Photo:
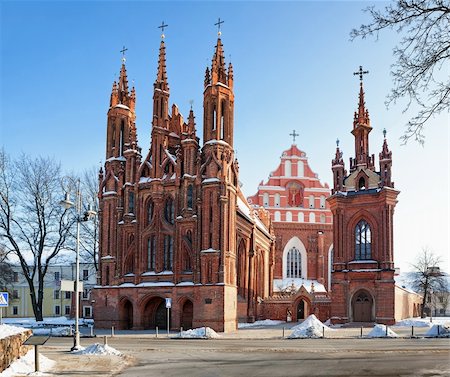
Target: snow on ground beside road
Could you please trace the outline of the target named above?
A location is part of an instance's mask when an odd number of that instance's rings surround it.
[[[427,332],[424,336],[443,337],[450,337],[450,324],[434,324]]]
[[[72,332],[70,327],[53,327],[47,328],[49,327],[45,328],[34,328],[32,329],[33,333],[33,335],[46,336],[70,336]]]
[[[6,325],[8,324],[3,324],[1,325],[0,326],[0,339],[1,339],[14,335],[21,333],[27,330],[26,328],[16,326]]]
[[[96,343],[84,348],[76,351],[72,351],[73,354],[82,355],[110,355],[121,356],[122,354],[121,352],[112,347],[108,345],[104,345],[97,343]]]
[[[200,328],[192,329],[184,331],[172,337],[173,338],[182,338],[201,339],[215,339],[220,338],[220,334],[219,336],[214,330],[209,327],[202,327]]]
[[[58,317],[47,317],[43,318],[43,321],[36,321],[34,317],[16,318],[3,318],[3,323],[10,324],[15,324],[30,328],[35,327],[41,327],[49,325],[65,325],[67,326],[74,325],[74,319],[67,318],[63,316]],[[92,324],[94,323],[93,319],[86,319],[80,318],[79,325],[88,324]]]
[[[393,331],[388,326],[380,324],[375,324],[374,328],[367,334],[367,337],[372,338],[384,338],[386,337],[391,338],[395,338],[399,336]],[[386,326],[387,328],[387,335],[386,332]]]
[[[292,331],[291,335],[287,337],[291,339],[298,338],[319,338],[323,336],[323,329],[330,331],[334,330],[325,325],[313,314],[307,318],[300,324],[292,328],[293,332]]]
[[[34,347],[25,355],[15,361],[6,369],[0,373],[0,377],[11,377],[15,376],[19,374],[22,375],[26,374],[32,376],[45,376],[49,374],[43,373],[48,371],[55,365],[55,361],[49,359],[43,355],[39,353],[40,372],[35,372],[35,363]]]
[[[399,321],[393,326],[395,327],[412,327],[410,326],[419,327],[431,327],[432,324],[421,319],[417,318],[410,318]]]
[[[264,320],[256,321],[252,323],[238,323],[238,329],[242,329],[247,328],[262,326],[273,326],[285,323],[285,321],[277,320],[273,320],[268,319]]]

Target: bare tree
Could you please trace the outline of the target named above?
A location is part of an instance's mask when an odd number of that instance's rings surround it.
[[[8,256],[6,250],[4,246],[0,244],[0,290],[5,291],[10,291],[10,286],[14,279],[14,273],[8,260]]]
[[[59,204],[62,194],[60,165],[50,158],[31,158],[25,155],[15,161],[11,161],[4,151],[0,149],[0,235],[5,241],[6,251],[18,258],[21,268],[29,286],[32,305],[36,320],[40,322],[43,318],[42,306],[44,295],[44,279],[49,266],[66,246],[69,234],[69,229],[74,221],[66,215],[66,211]]]
[[[372,20],[368,25],[362,25],[357,29],[353,29],[350,34],[352,40],[358,37],[365,38],[374,34],[377,39],[380,32],[386,29],[392,29],[403,36],[398,46],[394,46],[393,53],[397,60],[391,67],[391,72],[394,86],[387,98],[386,105],[394,104],[401,98],[405,97],[407,101],[404,112],[408,110],[413,103],[419,106],[418,112],[411,118],[401,139],[405,143],[412,137],[423,145],[424,141],[424,127],[426,122],[435,115],[449,110],[450,100],[450,77],[448,73],[450,58],[450,4],[448,0],[397,0],[388,5],[382,10],[377,9],[372,5],[363,11],[370,13]]]
[[[423,294],[421,313],[422,319],[425,315],[425,310],[427,302],[427,298],[431,296],[431,292],[438,292],[443,290],[446,284],[446,281],[443,275],[440,271],[440,265],[442,262],[441,258],[426,248],[423,248],[421,252],[417,255],[415,263],[412,265],[413,271],[409,274],[408,279],[414,290]]]

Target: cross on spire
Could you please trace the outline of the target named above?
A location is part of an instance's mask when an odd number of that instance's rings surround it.
[[[122,62],[124,63],[126,62],[125,53],[128,49],[124,46],[123,47],[121,51],[120,51],[122,54]]]
[[[220,37],[221,33],[220,28],[221,28],[221,24],[225,23],[224,22],[224,21],[220,19],[220,16],[218,19],[218,22],[214,24],[214,25],[218,27],[218,34]]]
[[[159,26],[157,27],[160,28],[162,31],[161,38],[164,38],[165,37],[164,33],[164,29],[169,26],[163,22],[165,21],[162,21],[162,24]]]
[[[293,137],[293,142],[295,145],[295,138],[300,135],[297,133],[296,132],[294,129],[293,132],[294,133],[288,134]]]
[[[370,72],[368,71],[363,71],[363,70],[362,66],[359,66],[359,71],[352,73],[355,75],[359,75],[359,78],[362,83],[363,79],[363,75],[365,74],[367,74]]]

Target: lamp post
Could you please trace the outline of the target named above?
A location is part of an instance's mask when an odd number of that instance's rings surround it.
[[[78,350],[81,348],[80,344],[79,321],[79,287],[80,283],[79,278],[79,256],[80,234],[80,226],[81,222],[87,221],[96,216],[96,212],[91,209],[90,205],[88,205],[88,209],[84,213],[82,217],[81,212],[81,202],[80,179],[77,179],[76,182],[71,178],[67,176],[68,184],[65,188],[63,183],[62,183],[65,194],[65,198],[60,203],[66,210],[75,207],[76,212],[75,217],[77,225],[76,238],[76,274],[74,291],[75,295],[75,323],[74,344],[71,350]],[[76,189],[76,198],[74,204],[70,199],[70,193],[75,185]]]

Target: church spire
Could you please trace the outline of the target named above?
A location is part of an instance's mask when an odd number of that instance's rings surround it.
[[[166,50],[164,41],[165,35],[161,33],[161,39],[159,51],[158,63],[156,79],[154,83],[153,106],[153,127],[157,126],[168,129],[168,125],[169,117],[168,113],[169,101],[169,87],[167,79],[166,64]],[[168,26],[162,22],[160,27],[164,33],[164,29]]]
[[[158,64],[157,75],[154,85],[154,88],[157,89],[167,92],[169,92],[169,87],[167,79],[166,64],[166,53],[164,39],[164,35],[163,33],[162,38],[160,45],[159,52]]]
[[[226,71],[224,54],[223,47],[221,40],[220,35],[219,35],[215,49],[215,52],[213,56],[211,73],[212,79],[212,83],[213,85],[219,82],[227,85],[227,75]]]
[[[363,71],[362,66],[360,66],[358,71],[353,74],[358,75],[360,80],[360,84],[358,108],[354,115],[353,128],[352,133],[355,138],[355,158],[351,160],[350,170],[353,171],[359,166],[373,169],[373,159],[369,154],[369,134],[372,129],[370,125],[369,112],[365,107],[365,103],[363,83],[363,75],[370,73],[367,71]]]

